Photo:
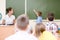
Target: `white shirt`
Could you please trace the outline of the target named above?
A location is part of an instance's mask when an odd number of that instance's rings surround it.
[[[46,25],[46,30],[51,32],[56,33],[56,32],[58,29],[58,25],[56,23],[52,22],[48,22]]]
[[[37,40],[37,38],[30,34],[24,31],[21,31],[17,32],[13,35],[9,37],[8,37],[4,40]]]
[[[5,20],[5,24],[13,24],[13,20],[15,20],[15,16],[13,15],[12,14],[9,18],[8,13],[4,18],[3,20]]]
[[[42,16],[38,16],[36,22],[38,23],[36,24],[41,23],[42,23]]]

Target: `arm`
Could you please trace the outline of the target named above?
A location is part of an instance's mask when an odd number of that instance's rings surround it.
[[[5,20],[3,20],[2,23],[3,26],[5,24]]]
[[[37,16],[38,16],[38,12],[34,9],[33,11],[34,11]]]
[[[15,20],[13,20],[13,24],[15,24]]]
[[[15,16],[13,16],[13,24],[15,24],[16,18],[15,20]]]

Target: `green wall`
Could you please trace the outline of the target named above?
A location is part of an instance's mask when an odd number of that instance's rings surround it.
[[[24,13],[25,6],[24,8],[25,4],[25,1],[23,0],[6,0],[6,7],[9,8],[7,7],[12,7],[14,10],[14,14],[16,17],[17,18],[20,14]]]
[[[36,16],[33,11],[33,9],[36,9],[42,12],[43,14],[43,18],[46,18],[47,13],[49,12],[53,12],[55,14],[55,18],[58,19],[60,19],[60,0],[28,0],[28,4],[27,2],[28,8],[27,6],[28,10],[28,15],[30,19],[32,19],[36,18]],[[16,17],[21,14],[24,13],[24,8],[25,4],[24,6],[24,0],[6,0],[7,2],[6,1],[7,7],[13,7],[14,9],[14,13]]]

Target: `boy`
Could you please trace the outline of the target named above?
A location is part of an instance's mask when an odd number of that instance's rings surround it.
[[[43,23],[42,22],[42,12],[34,10],[33,10],[37,16],[37,21],[36,19],[37,24]]]
[[[46,25],[46,30],[53,33],[53,34],[57,34],[56,33],[58,29],[58,25],[55,23],[54,22],[54,15],[50,15],[49,14],[48,19],[49,20]],[[51,12],[51,14],[52,14],[52,13]]]

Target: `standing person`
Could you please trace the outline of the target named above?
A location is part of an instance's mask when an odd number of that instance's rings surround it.
[[[10,7],[6,9],[7,13],[7,14],[4,18],[2,24],[5,25],[3,24],[7,25],[11,25],[15,24],[15,16],[13,14],[13,9]]]
[[[42,23],[42,12],[38,11],[36,11],[35,9],[33,10],[37,16],[36,24],[37,23],[38,24]]]
[[[46,25],[46,30],[52,32],[53,34],[57,34],[56,33],[58,30],[58,25],[54,22],[54,18],[55,18],[53,13],[52,13],[50,14],[49,14],[47,18],[48,18],[48,21]]]
[[[27,16],[23,14],[24,15],[21,15],[17,18],[16,23],[16,25],[19,30],[19,31],[12,35],[6,38],[5,40],[37,40],[37,38],[30,34],[26,31],[28,27],[29,23],[29,20]]]

